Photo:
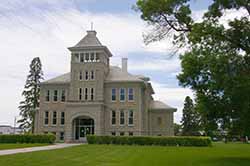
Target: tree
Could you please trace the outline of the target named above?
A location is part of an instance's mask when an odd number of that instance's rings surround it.
[[[26,83],[24,87],[24,91],[22,93],[23,98],[24,96],[24,100],[20,102],[20,107],[19,105],[21,119],[17,121],[20,123],[20,127],[27,130],[31,131],[33,134],[34,130],[34,124],[35,112],[36,110],[39,106],[40,84],[40,83],[43,78],[42,65],[39,57],[37,57],[33,59],[30,65],[30,69],[28,77],[27,75]]]
[[[182,122],[181,120],[182,131],[182,135],[199,135],[200,123],[200,117],[198,112],[195,108],[195,106],[192,99],[188,96],[185,98],[183,112]]]
[[[192,12],[189,5],[191,0],[173,0],[169,1],[161,0],[138,0],[136,8],[142,13],[141,17],[155,28],[144,37],[145,41],[151,42],[161,40],[167,37],[173,37],[172,40],[179,47],[185,46],[189,48],[180,57],[182,70],[178,77],[181,86],[185,87],[189,87],[194,91],[196,96],[197,106],[202,116],[202,123],[207,133],[208,133],[218,128],[218,126],[232,134],[246,135],[250,135],[250,76],[250,23],[249,19],[250,15],[250,0],[214,0],[203,17],[202,21],[197,22],[192,16]],[[233,10],[246,12],[245,14],[225,23],[221,21],[224,16],[225,10]]]
[[[181,125],[176,123],[174,123],[174,135],[177,136],[181,135]]]

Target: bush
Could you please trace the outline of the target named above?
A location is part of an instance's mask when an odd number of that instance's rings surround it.
[[[55,139],[56,139],[55,135],[51,134],[26,134],[22,135],[0,135],[0,143],[50,143],[50,144],[54,143]]]
[[[211,146],[212,144],[210,137],[184,137],[180,136],[176,137],[162,137],[156,136],[158,137],[142,136],[103,136],[87,135],[87,140],[89,144],[110,144],[129,145],[150,145],[169,146]]]

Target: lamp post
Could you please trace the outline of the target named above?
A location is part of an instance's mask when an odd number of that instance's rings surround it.
[[[16,120],[18,116],[14,116],[14,134],[16,134]]]

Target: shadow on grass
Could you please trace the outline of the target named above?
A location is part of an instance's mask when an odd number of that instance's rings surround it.
[[[213,163],[213,165],[224,166],[249,166],[250,164],[250,157],[224,157],[220,158],[214,159],[212,161],[208,161],[206,162]]]

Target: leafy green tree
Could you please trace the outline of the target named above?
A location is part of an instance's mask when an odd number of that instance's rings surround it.
[[[200,117],[198,112],[195,108],[195,106],[192,99],[188,96],[185,98],[183,112],[182,122],[181,120],[182,131],[182,135],[191,135],[189,136],[195,135],[199,135],[200,123]]]
[[[218,128],[218,126],[224,130],[232,134],[246,135],[250,135],[250,79],[249,75],[250,67],[250,23],[249,19],[250,15],[250,0],[214,0],[209,7],[207,12],[203,14],[203,19],[199,22],[192,18],[192,12],[190,8],[190,0],[138,0],[136,7],[141,13],[141,18],[154,27],[152,31],[144,36],[145,42],[148,43],[161,40],[168,37],[172,37],[173,42],[179,47],[185,46],[189,48],[181,56],[181,64],[182,70],[178,77],[180,84],[185,87],[189,87],[196,93],[197,107],[201,113],[202,117],[202,123],[206,132],[209,133]],[[225,23],[221,21],[225,16],[224,14],[225,10],[230,10],[243,11],[245,14]]]
[[[34,130],[34,121],[36,109],[39,107],[40,84],[40,83],[43,78],[42,65],[39,57],[37,57],[33,59],[30,65],[30,69],[29,74],[27,77],[25,87],[24,85],[24,90],[22,93],[23,98],[24,96],[24,100],[20,102],[20,107],[19,105],[21,119],[17,121],[19,123],[21,128],[31,131],[33,134]]]

